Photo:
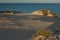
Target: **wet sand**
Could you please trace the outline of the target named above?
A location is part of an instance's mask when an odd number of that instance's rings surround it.
[[[0,18],[0,40],[27,40],[31,39],[31,37],[36,31],[37,30],[41,29],[42,28],[47,28],[52,30],[56,30],[56,27],[59,31],[60,27],[60,18],[56,18],[44,16],[37,15],[27,14],[19,14],[17,15],[9,15],[1,17]]]
[[[43,21],[46,20],[49,20],[50,17],[48,17],[48,18],[47,17],[38,15],[26,14],[17,14],[13,15],[9,15],[2,17],[2,20],[0,17],[0,29],[15,29],[19,28],[17,29],[22,28],[30,28],[34,29],[43,28],[47,27],[53,24],[55,22]],[[51,18],[54,20],[56,18]],[[47,18],[47,19],[44,19],[46,18]],[[50,20],[51,20],[51,19],[50,18]],[[43,20],[42,20],[42,19],[43,19]]]
[[[19,29],[15,30],[0,30],[0,40],[30,40],[32,36],[33,33],[34,35],[35,31],[35,30],[23,29]]]

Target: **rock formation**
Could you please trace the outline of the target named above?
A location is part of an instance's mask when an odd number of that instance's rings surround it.
[[[55,13],[49,10],[45,10],[47,9],[43,10],[40,10],[32,12],[32,14],[37,15],[47,16],[54,17],[58,17]]]
[[[8,14],[11,15],[9,14],[13,15],[17,13],[22,13],[18,11],[16,11],[6,10],[4,11],[0,11],[0,14]]]

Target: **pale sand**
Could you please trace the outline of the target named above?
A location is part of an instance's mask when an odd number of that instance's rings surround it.
[[[47,17],[47,16],[34,15],[31,13],[24,13],[26,14],[22,13],[24,14],[21,13],[20,14],[10,15],[13,17],[6,16],[8,17],[4,17],[1,19],[0,17],[0,29],[13,29],[26,28],[34,29],[47,28],[55,29],[57,28],[55,27],[60,28],[59,22],[60,24],[60,18]],[[14,17],[15,17],[15,18],[14,19]],[[17,18],[16,19],[16,17],[17,17]]]

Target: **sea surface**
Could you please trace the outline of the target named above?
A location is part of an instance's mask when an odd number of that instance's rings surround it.
[[[59,15],[60,15],[60,3],[0,3],[0,11],[5,10],[10,10],[14,11],[27,12],[32,12],[36,10],[45,9],[51,10],[52,11]]]
[[[54,12],[60,16],[60,3],[0,3],[0,11],[6,10],[17,11],[24,12],[25,13],[29,13],[35,11],[35,10],[46,9],[50,10]],[[24,29],[20,29],[18,30],[0,30],[0,40],[29,40],[31,37],[33,33],[34,35],[35,31],[36,30],[32,30],[26,29],[28,30]]]

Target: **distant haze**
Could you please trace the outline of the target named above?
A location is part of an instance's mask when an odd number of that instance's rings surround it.
[[[60,3],[60,0],[0,0],[0,3]]]

